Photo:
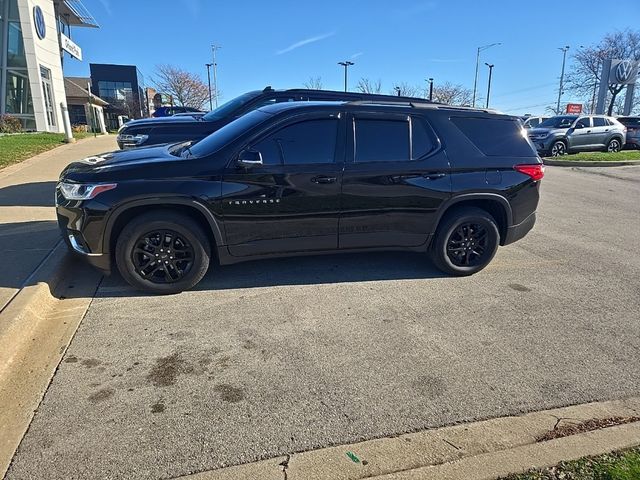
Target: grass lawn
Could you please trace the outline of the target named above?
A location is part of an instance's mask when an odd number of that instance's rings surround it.
[[[505,480],[624,480],[635,480],[640,479],[640,447],[623,452],[616,452],[596,457],[591,457],[569,462],[564,462],[554,467],[506,477]]]
[[[35,155],[64,144],[64,134],[46,133],[32,133],[27,134],[5,135],[0,136],[0,169],[12,164],[18,163]],[[80,139],[94,134],[84,133],[74,133],[74,138]]]
[[[633,160],[640,161],[640,150],[625,150],[613,153],[605,152],[585,152],[557,157],[546,157],[553,160],[572,161],[622,161]]]

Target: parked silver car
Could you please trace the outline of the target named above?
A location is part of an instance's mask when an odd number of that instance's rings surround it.
[[[627,128],[626,141],[625,148],[640,148],[640,117],[636,116],[637,117],[618,117],[617,120]]]
[[[625,142],[626,127],[619,122],[615,118],[602,115],[558,115],[550,118],[542,122],[539,127],[528,130],[527,134],[541,156],[556,156],[583,151],[604,151],[615,152],[620,151]]]

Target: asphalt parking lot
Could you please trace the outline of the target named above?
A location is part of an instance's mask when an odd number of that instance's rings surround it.
[[[196,290],[169,297],[144,296],[132,291],[117,277],[105,279],[62,362],[8,472],[8,478],[167,478],[282,454],[456,423],[591,401],[621,398],[640,394],[640,255],[640,167],[567,169],[550,167],[544,180],[538,224],[522,242],[500,249],[493,263],[482,273],[468,278],[443,277],[421,255],[405,253],[342,255],[263,261],[222,267],[209,273]]]

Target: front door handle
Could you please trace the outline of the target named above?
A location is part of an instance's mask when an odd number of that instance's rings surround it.
[[[311,179],[311,182],[318,184],[330,184],[336,182],[337,178],[338,177],[320,176],[316,176]]]
[[[426,173],[422,175],[422,177],[431,180],[433,180],[445,177],[446,175],[445,173],[439,172],[434,172],[430,173]]]

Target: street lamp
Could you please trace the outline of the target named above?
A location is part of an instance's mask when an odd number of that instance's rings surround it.
[[[494,64],[490,64],[485,62],[485,65],[487,65],[489,69],[488,87],[487,91],[486,106],[485,108],[489,108],[489,102],[491,85],[492,77],[492,69],[493,71]]]
[[[560,106],[561,98],[563,91],[563,86],[564,74],[565,68],[566,54],[570,47],[571,46],[567,46],[557,48],[563,52],[563,57],[561,74],[560,81],[558,96],[556,112],[558,116],[560,113]]]
[[[475,73],[473,96],[472,106],[475,107],[476,99],[477,84],[478,76],[479,64],[480,52],[488,49],[494,46],[502,45],[502,42],[485,45],[477,48],[477,53]]]
[[[395,92],[396,90],[397,96],[401,96],[401,88],[399,86],[395,86],[394,88]]]
[[[354,65],[354,62],[349,61],[345,61],[343,62],[338,62],[339,65],[344,66],[344,91],[347,92],[348,78],[348,67]]]
[[[211,79],[210,72],[210,68],[215,64],[209,63],[206,64],[207,70],[208,83],[209,95],[210,111],[214,110],[213,109],[212,98]]]
[[[433,97],[433,78],[428,78],[429,86],[429,101],[432,101]]]

